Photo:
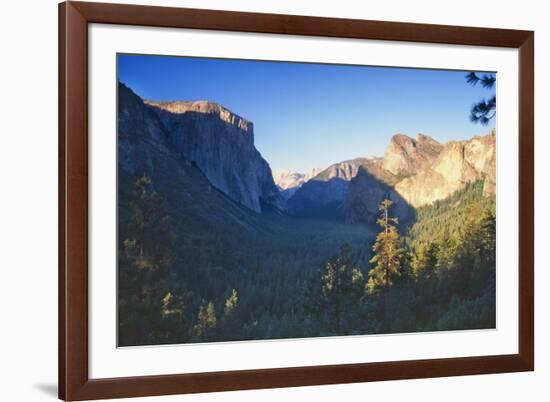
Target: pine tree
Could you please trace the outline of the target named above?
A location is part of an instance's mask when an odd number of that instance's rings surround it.
[[[376,266],[369,272],[368,287],[369,293],[375,292],[381,288],[388,289],[392,284],[393,277],[399,273],[400,269],[400,260],[402,251],[399,246],[399,235],[397,230],[398,218],[389,216],[389,209],[392,204],[392,200],[386,199],[378,206],[381,213],[381,218],[376,221],[381,226],[382,230],[377,236],[373,249],[374,255],[370,261]]]
[[[381,226],[382,230],[377,236],[373,249],[374,255],[369,262],[376,265],[369,273],[367,285],[367,292],[373,297],[382,293],[382,308],[380,320],[382,324],[382,331],[388,333],[390,326],[388,306],[389,298],[389,292],[395,276],[399,275],[401,268],[401,263],[402,251],[399,246],[399,235],[397,230],[398,218],[389,216],[389,210],[392,204],[391,200],[385,199],[380,205],[381,218],[376,221]]]
[[[234,288],[225,301],[224,306],[223,313],[220,320],[218,331],[222,339],[227,339],[236,340],[240,339],[243,333],[242,324],[242,319],[239,307],[239,296],[237,291]]]
[[[414,280],[413,284],[414,288],[414,298],[410,301],[415,312],[415,324],[417,328],[423,325],[428,321],[431,314],[431,310],[438,303],[438,296],[437,294],[439,277],[438,276],[439,269],[438,256],[440,247],[438,243],[433,242],[421,243],[411,252],[411,268]]]
[[[239,300],[237,291],[233,288],[231,295],[226,299],[224,309],[224,317],[229,318],[233,315],[238,306],[238,300]]]
[[[411,267],[414,275],[417,279],[429,277],[434,274],[438,267],[438,261],[439,245],[435,242],[429,242],[427,243],[420,243],[412,253],[411,258]]]
[[[480,123],[483,125],[487,125],[496,115],[496,95],[492,95],[488,100],[483,99],[473,105],[470,112],[470,120],[474,123]],[[485,74],[482,76],[477,75],[475,72],[471,72],[466,75],[466,79],[468,83],[474,86],[481,82],[482,87],[486,89],[493,89],[496,82],[496,76],[492,74]]]
[[[354,266],[352,248],[348,245],[343,245],[338,254],[329,259],[321,271],[317,281],[312,283],[306,291],[306,310],[318,318],[321,323],[322,331],[328,333],[342,335],[350,332],[357,324],[361,307],[361,300],[364,294],[365,281],[361,270]]]
[[[194,327],[194,333],[197,339],[202,340],[208,341],[213,340],[215,335],[214,331],[217,324],[217,318],[216,318],[214,305],[212,301],[208,302],[207,303],[204,299],[199,308],[198,316],[197,317],[197,321]]]
[[[119,232],[122,239],[118,268],[119,282],[119,341],[122,345],[143,344],[162,341],[167,342],[172,334],[177,332],[176,326],[181,324],[181,316],[167,313],[181,310],[181,298],[175,297],[170,288],[171,281],[169,270],[173,260],[173,243],[174,237],[170,217],[163,212],[163,200],[157,193],[151,190],[151,180],[145,175],[136,180],[132,197],[129,201],[129,220],[121,225]]]

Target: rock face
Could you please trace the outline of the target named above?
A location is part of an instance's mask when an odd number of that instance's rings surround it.
[[[135,198],[134,194],[136,179],[145,175],[150,179],[152,189],[162,194],[163,209],[173,217],[183,217],[185,224],[184,231],[194,232],[214,229],[221,231],[235,230],[249,232],[254,234],[264,231],[260,215],[247,208],[242,206],[214,187],[195,163],[184,158],[174,148],[170,142],[162,124],[153,110],[145,105],[133,92],[123,85],[119,85],[118,102],[118,149],[117,196],[119,222],[128,222],[131,213],[130,202]]]
[[[496,181],[496,135],[494,131],[485,136],[478,136],[466,141],[451,141],[443,145],[428,137],[420,134],[414,139],[401,134],[393,136],[383,158],[359,158],[334,164],[321,171],[313,170],[307,174],[286,171],[276,173],[276,186],[270,167],[254,146],[253,124],[215,103],[203,101],[195,102],[165,102],[143,101],[123,84],[119,84],[118,140],[119,156],[119,167],[130,177],[146,174],[154,178],[154,185],[173,189],[174,172],[183,176],[190,166],[204,176],[204,182],[220,191],[219,203],[224,204],[223,197],[255,212],[262,212],[263,208],[287,209],[294,215],[334,217],[351,222],[375,223],[380,201],[387,197],[394,201],[393,213],[405,220],[413,213],[412,207],[419,207],[447,197],[470,182],[484,180],[484,195],[495,195]]]
[[[357,173],[358,169],[361,164],[359,160],[352,160],[338,163],[330,166],[321,172],[298,189],[293,196],[289,199],[288,204],[290,211],[297,215],[312,216],[335,217],[340,217],[343,209],[343,203],[350,181]]]
[[[379,180],[385,181],[388,183],[395,183],[394,176],[389,172],[381,168],[380,160],[369,158],[357,158],[357,159],[341,162],[330,166],[321,172],[298,189],[293,197],[289,199],[288,204],[290,210],[298,215],[337,217],[343,217],[344,213],[345,202],[351,180],[356,176],[361,167],[372,174]]]
[[[271,205],[279,209],[284,209],[284,201],[274,183],[270,167],[254,146],[253,124],[215,103],[203,101],[193,102],[160,102],[146,101],[145,103],[155,112],[164,127],[170,142],[181,155],[188,160],[195,162],[211,183],[217,188],[239,203],[257,212],[261,212],[263,204]]]
[[[253,132],[253,127],[252,123],[239,116],[234,114],[220,105],[213,102],[203,101],[180,101],[160,102],[148,100],[144,100],[145,104],[167,111],[174,114],[183,114],[189,112],[194,112],[206,114],[211,114],[216,116],[223,121],[239,128],[247,133],[251,133],[250,137],[253,139],[252,130]]]
[[[382,167],[395,175],[408,176],[417,173],[428,165],[432,163],[441,151],[443,145],[429,137],[419,133],[415,139],[402,134],[397,134],[392,137],[384,155]]]
[[[178,153],[185,160],[195,163],[212,185],[238,203],[256,212],[262,212],[262,205],[268,205],[280,209],[284,209],[284,202],[273,180],[271,170],[268,164],[254,146],[253,124],[217,104],[203,101],[195,102],[165,102],[143,101],[128,88],[120,83],[119,88],[119,132],[131,126],[132,130],[139,130],[148,134],[151,141],[151,146],[163,146]],[[123,151],[120,156],[122,165],[131,168],[132,160],[126,159]]]
[[[496,195],[496,132],[493,130],[489,135],[483,136],[478,136],[471,139],[465,146],[465,159],[471,163],[478,172],[480,172],[484,179],[484,196]]]
[[[322,171],[318,168],[313,168],[307,173],[301,173],[288,170],[281,170],[273,172],[273,178],[283,197],[287,200],[292,197],[295,193],[302,185]]]
[[[342,218],[351,223],[375,223],[378,212],[378,205],[386,197],[394,201],[393,211],[403,222],[414,217],[414,208],[446,198],[456,191],[462,189],[467,183],[479,180],[484,180],[484,192],[486,196],[494,194],[496,185],[496,135],[493,131],[490,135],[475,137],[467,141],[454,141],[442,144],[426,136],[420,134],[414,139],[401,134],[393,136],[383,158],[360,158],[332,165],[304,184],[296,192],[288,201],[290,211],[298,215],[312,215]]]
[[[380,215],[379,206],[382,201],[387,198],[393,201],[392,209],[392,213],[399,218],[403,224],[414,218],[414,210],[395,190],[391,184],[394,178],[383,173],[374,169],[365,166],[361,166],[356,175],[351,181],[344,202],[344,217],[346,222],[351,223],[358,223],[375,224]]]
[[[491,195],[495,193],[496,183],[496,152],[495,148],[496,138],[495,131],[486,136],[475,137],[468,141],[453,141],[445,144],[438,157],[430,164],[425,166],[416,174],[397,183],[395,189],[411,206],[418,207],[445,198],[463,187],[467,183],[479,180],[484,180],[484,195]]]
[[[165,155],[170,158],[174,155],[167,140],[166,134],[161,123],[151,109],[147,108],[139,97],[124,85],[119,83],[118,88],[118,117],[117,121],[118,159],[118,168],[128,174],[134,176],[152,173],[163,169],[158,164],[154,155]]]

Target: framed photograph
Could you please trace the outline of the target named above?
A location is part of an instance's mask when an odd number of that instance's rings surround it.
[[[65,401],[526,371],[534,370],[533,258],[534,194],[534,32],[525,31],[112,4],[66,2],[59,5],[59,395]]]

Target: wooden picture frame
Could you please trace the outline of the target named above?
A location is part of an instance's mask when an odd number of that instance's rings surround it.
[[[73,2],[59,4],[59,397],[64,400],[81,400],[284,387],[511,372],[534,370],[534,75],[534,32],[527,31],[311,17],[145,6]],[[88,371],[88,166],[88,27],[91,23],[198,29],[381,40],[519,48],[519,262],[519,354],[506,355],[301,367],[101,379],[90,379]]]

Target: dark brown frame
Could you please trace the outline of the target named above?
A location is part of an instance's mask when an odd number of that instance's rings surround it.
[[[526,371],[534,371],[534,39],[534,32],[527,31],[311,17],[145,6],[75,2],[59,4],[59,398],[66,400],[77,400],[284,387],[419,378]],[[98,23],[317,36],[519,48],[519,262],[519,354],[507,355],[285,368],[101,379],[89,379],[88,372],[88,27],[89,23]]]

